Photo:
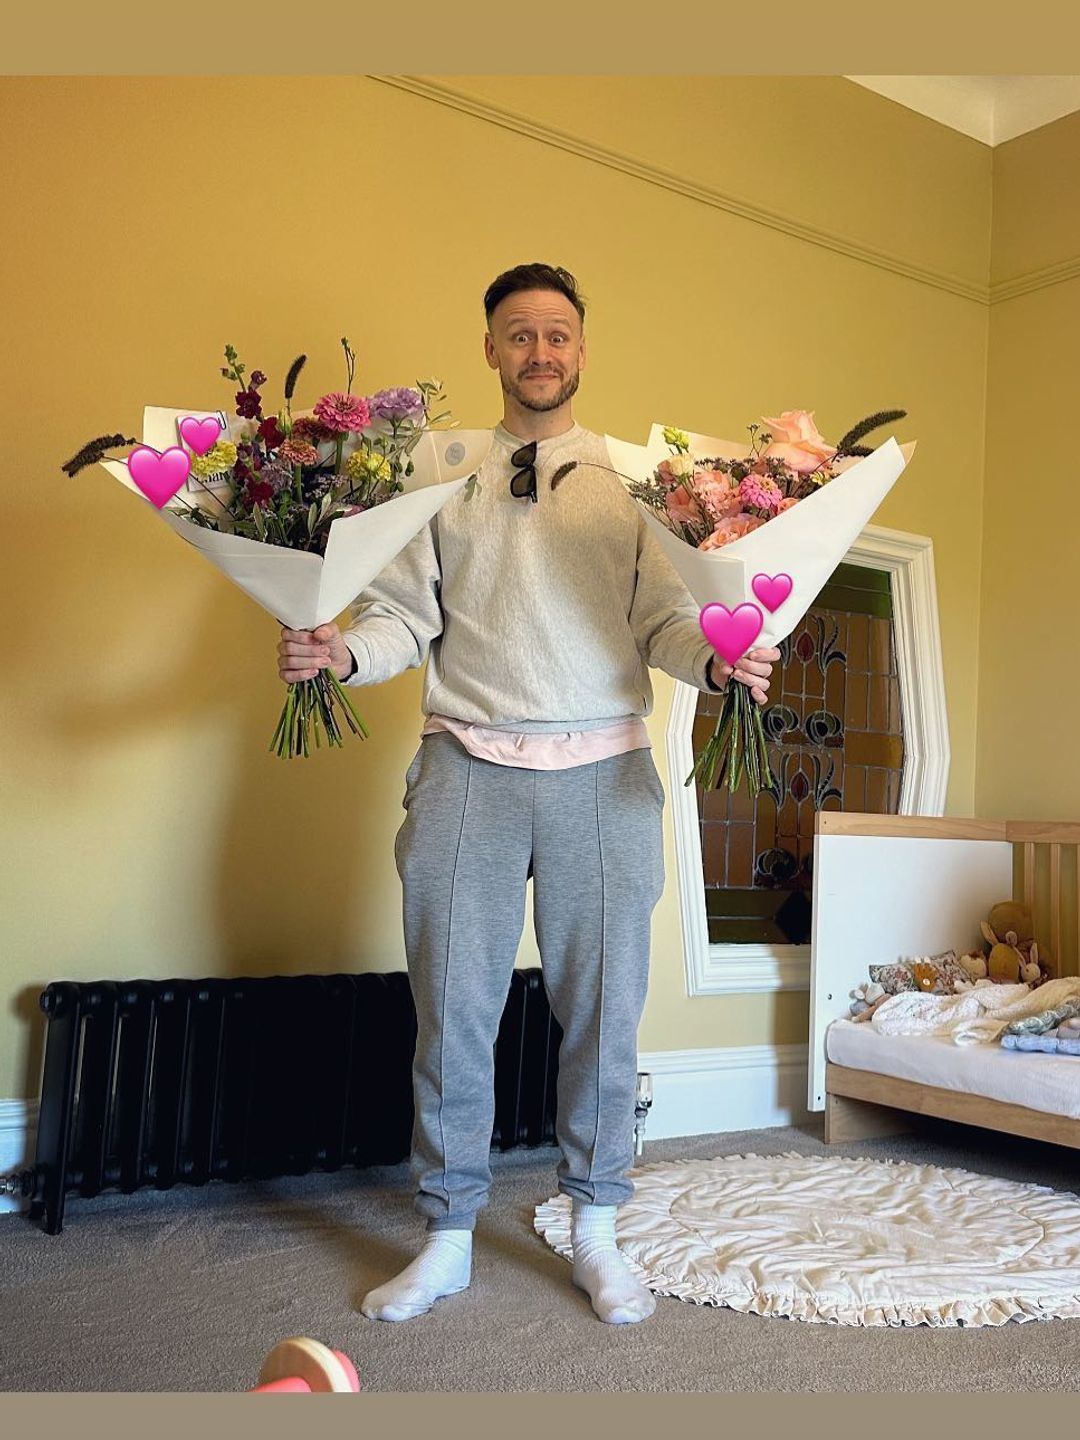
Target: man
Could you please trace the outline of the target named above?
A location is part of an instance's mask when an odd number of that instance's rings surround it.
[[[637,1029],[646,998],[651,914],[663,890],[662,790],[643,720],[652,706],[649,664],[701,689],[719,690],[734,677],[763,705],[777,649],[754,650],[734,669],[721,662],[702,635],[695,603],[651,536],[611,463],[604,438],[574,423],[571,406],[586,359],[583,301],[569,272],[536,262],[500,274],[485,294],[487,364],[499,373],[505,408],[471,498],[459,492],[358,599],[344,634],[333,623],[309,632],[282,631],[278,673],[286,683],[311,677],[326,664],[347,684],[374,684],[428,661],[422,705],[428,720],[406,780],[406,817],[394,844],[403,890],[407,963],[417,1011],[412,1171],[429,1234],[420,1254],[401,1274],[364,1297],[363,1314],[392,1321],[410,1318],[469,1285],[475,1214],[488,1202],[493,1121],[493,1048],[523,927],[527,879],[533,877],[535,925],[550,1005],[563,1030],[558,1089],[559,1190],[572,1198],[573,1277],[606,1323],[639,1322],[655,1310],[654,1296],[630,1273],[615,1244],[615,1208],[631,1196]]]

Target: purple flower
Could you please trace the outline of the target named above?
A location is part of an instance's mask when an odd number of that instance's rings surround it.
[[[372,416],[388,420],[408,420],[414,424],[422,419],[424,411],[423,396],[417,391],[407,387],[398,387],[383,390],[371,397],[368,402]]]
[[[287,467],[275,461],[270,461],[262,466],[260,472],[260,480],[271,487],[274,495],[292,486],[292,473]]]

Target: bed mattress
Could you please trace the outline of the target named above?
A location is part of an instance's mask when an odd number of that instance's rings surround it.
[[[877,1033],[870,1023],[838,1019],[826,1031],[826,1054],[834,1064],[916,1082],[939,1089],[965,1092],[1051,1114],[1080,1119],[1080,1057],[1005,1049],[997,1043],[958,1046],[948,1038],[928,1036],[888,1036]]]

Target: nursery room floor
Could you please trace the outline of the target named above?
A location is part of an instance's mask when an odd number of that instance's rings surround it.
[[[1039,1321],[981,1328],[853,1328],[755,1316],[660,1297],[654,1317],[638,1325],[602,1325],[570,1281],[570,1266],[532,1230],[533,1207],[554,1194],[555,1149],[493,1155],[494,1198],[477,1225],[473,1286],[423,1317],[399,1324],[367,1321],[358,1311],[361,1295],[408,1263],[421,1232],[408,1192],[407,1166],[296,1177],[250,1186],[216,1186],[70,1200],[63,1234],[51,1238],[20,1216],[0,1216],[0,1289],[4,1311],[0,1389],[7,1391],[242,1391],[256,1384],[262,1359],[281,1338],[306,1334],[350,1355],[367,1391],[1074,1391],[1080,1388],[1080,1320]],[[1080,1157],[1061,1149],[929,1121],[917,1135],[826,1148],[817,1125],[648,1143],[642,1163],[745,1153],[865,1156],[947,1166],[1070,1190],[1080,1182]]]

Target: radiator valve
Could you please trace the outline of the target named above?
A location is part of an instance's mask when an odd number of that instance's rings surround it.
[[[33,1169],[25,1169],[0,1176],[0,1196],[6,1197],[27,1198],[32,1195],[35,1175]]]
[[[634,1134],[635,1140],[635,1156],[640,1157],[643,1153],[645,1124],[653,1101],[652,1074],[639,1072],[637,1076]]]

